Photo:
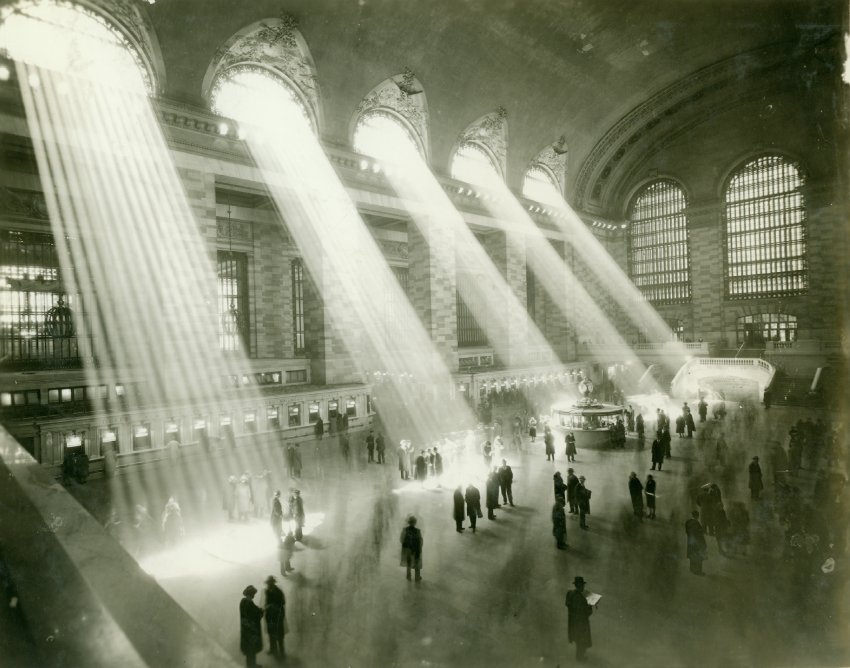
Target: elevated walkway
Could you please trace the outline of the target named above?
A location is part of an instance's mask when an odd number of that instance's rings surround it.
[[[696,358],[688,361],[678,370],[671,383],[671,396],[678,398],[694,397],[701,393],[711,393],[724,400],[731,401],[753,400],[758,402],[762,401],[765,390],[770,384],[776,372],[775,366],[760,358]]]

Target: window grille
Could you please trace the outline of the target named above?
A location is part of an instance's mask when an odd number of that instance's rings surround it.
[[[302,354],[305,350],[305,314],[304,291],[304,274],[303,265],[301,259],[294,259],[291,264],[292,313],[293,323],[293,334],[295,354]]]
[[[248,308],[247,289],[247,257],[245,253],[229,251],[218,251],[219,330],[220,349],[226,351],[238,350],[243,342],[247,345],[248,341],[248,322],[247,312]]]

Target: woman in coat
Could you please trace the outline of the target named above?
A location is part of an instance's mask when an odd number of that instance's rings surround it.
[[[256,654],[262,651],[263,644],[262,639],[261,620],[264,612],[252,601],[258,590],[250,584],[243,592],[243,597],[240,602],[239,608],[240,616],[240,650],[246,657],[246,667],[256,666]]]

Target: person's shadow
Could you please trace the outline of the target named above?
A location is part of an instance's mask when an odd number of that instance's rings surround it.
[[[300,542],[301,542],[304,547],[311,549],[317,550],[321,550],[325,549],[325,545],[323,541],[318,537],[309,535],[305,535]]]

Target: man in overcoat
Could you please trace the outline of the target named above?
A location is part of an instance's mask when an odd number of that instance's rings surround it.
[[[566,518],[566,514],[564,510],[565,502],[564,497],[557,497],[552,509],[551,518],[552,516],[553,532],[556,542],[556,548],[562,550],[567,548],[566,538],[567,534]]]
[[[590,514],[590,505],[591,491],[585,485],[585,476],[579,476],[578,483],[576,487],[576,500],[578,508],[580,523],[580,528],[585,530],[589,529],[586,522],[586,515]]]
[[[269,654],[281,658],[284,654],[284,645],[285,593],[276,585],[276,579],[271,575],[266,579],[265,600],[265,616],[270,647]]]
[[[644,513],[643,500],[643,486],[635,472],[631,472],[629,477],[628,484],[629,491],[633,508],[634,515],[642,521]]]
[[[583,661],[587,650],[592,646],[591,632],[589,618],[592,614],[593,610],[592,606],[588,604],[584,594],[585,581],[580,575],[574,578],[574,589],[567,592],[565,604],[568,611],[568,642],[576,644],[576,661]]]
[[[572,514],[578,514],[578,508],[576,494],[576,489],[579,481],[572,468],[568,468],[568,473],[566,485],[566,499],[569,505],[569,512]]]
[[[459,533],[464,531],[463,522],[465,515],[465,501],[462,486],[459,485],[455,490],[453,496],[453,517],[456,523],[456,531]]]
[[[651,446],[652,470],[656,470],[656,464],[658,467],[658,471],[662,470],[665,452],[664,451],[664,447],[661,438],[661,431],[659,431]]]
[[[486,505],[488,513],[488,519],[494,520],[496,517],[493,510],[502,506],[498,503],[499,497],[499,477],[497,472],[494,468],[490,473],[487,479],[486,486]]]
[[[476,524],[477,518],[483,515],[480,503],[480,491],[474,485],[470,483],[465,490],[465,499],[467,507],[467,515],[469,519],[473,533],[476,533]]]
[[[751,498],[754,500],[758,500],[763,487],[762,474],[758,457],[754,456],[748,468],[749,486],[751,493]]]
[[[256,654],[262,651],[262,639],[261,620],[264,612],[252,601],[258,590],[253,585],[249,585],[243,592],[243,597],[240,602],[240,650],[246,657],[246,666],[251,667],[256,666]]]
[[[512,489],[513,473],[511,468],[504,458],[498,472],[499,480],[499,485],[502,497],[503,504],[509,503],[510,506],[514,506],[512,494]]]
[[[691,573],[703,575],[702,563],[707,557],[707,547],[705,537],[705,532],[699,520],[699,511],[693,511],[691,518],[686,521],[685,528],[687,539],[687,556],[689,560]]]
[[[415,580],[420,582],[421,578],[423,540],[421,532],[416,526],[417,521],[415,517],[411,515],[407,521],[407,526],[402,530],[400,538],[401,546],[401,565],[406,567],[406,579],[411,580],[411,569],[415,570]]]

